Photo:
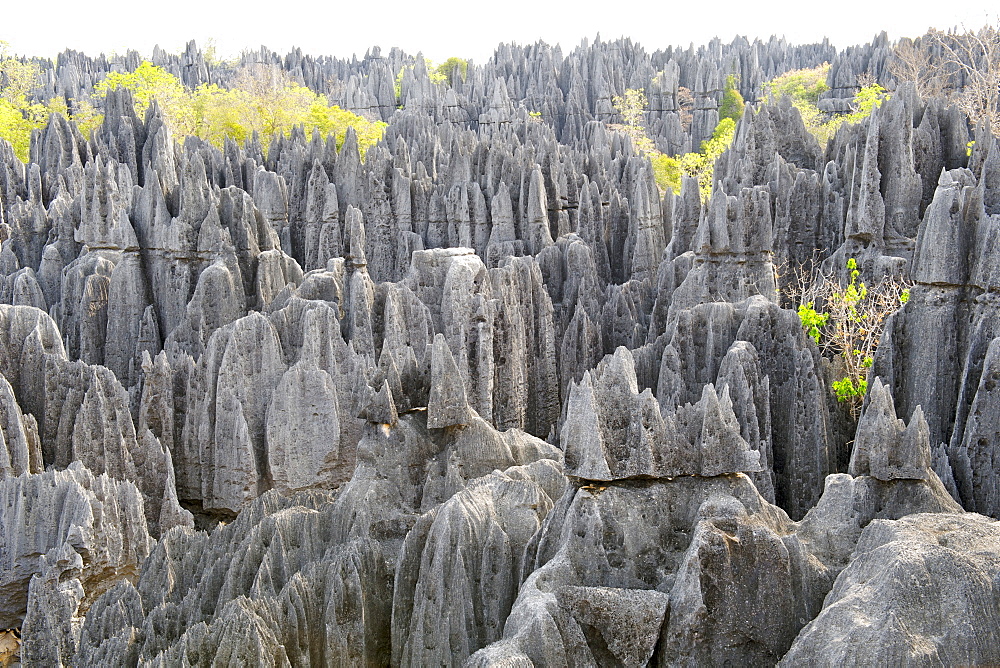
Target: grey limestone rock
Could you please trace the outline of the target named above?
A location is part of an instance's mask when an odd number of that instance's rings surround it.
[[[824,590],[829,586],[827,570],[789,530],[788,519],[752,509],[734,498],[722,496],[707,499],[699,509],[690,544],[677,570],[676,580],[670,592],[670,615],[664,626],[657,665],[724,665],[727,661],[756,666],[775,662],[791,643],[803,622],[817,614]],[[730,574],[753,572],[751,577],[734,577]]]
[[[664,408],[698,401],[706,384],[714,383],[716,387],[730,386],[742,435],[761,456],[761,463],[772,470],[769,475],[754,477],[761,482],[761,491],[770,498],[772,488],[777,503],[799,518],[821,494],[823,477],[834,471],[836,460],[828,430],[829,415],[825,400],[827,395],[818,352],[804,335],[798,315],[756,295],[740,304],[718,303],[701,304],[678,312],[668,342],[662,349],[656,381],[657,399]],[[747,382],[755,386],[753,404],[747,403],[750,387],[743,388],[743,374],[748,374]],[[733,369],[738,359],[746,371]],[[769,423],[770,433],[759,431]],[[755,355],[745,354],[752,348]],[[754,367],[754,357],[760,369]]]
[[[200,500],[204,508],[237,511],[261,492],[267,464],[265,441],[267,405],[286,370],[281,344],[275,328],[265,316],[255,312],[216,331],[199,361],[187,391],[187,407],[182,443],[175,455],[185,476],[178,480],[178,497]]]
[[[82,556],[65,542],[61,547],[54,548],[41,557],[41,572],[34,575],[29,585],[27,611],[21,628],[24,640],[21,650],[22,662],[28,665],[64,665],[72,662],[76,657],[82,618],[79,614],[79,607],[86,594],[79,578],[84,566]]]
[[[437,429],[445,427],[467,425],[473,418],[473,412],[469,405],[465,386],[449,346],[441,333],[435,336],[431,358],[431,370],[430,393],[427,406],[427,427]]]
[[[879,378],[875,378],[870,388],[868,404],[859,422],[850,464],[849,473],[854,476],[869,475],[880,480],[910,479],[925,480],[930,476],[931,456],[927,425],[919,406],[914,412],[908,425],[897,419],[894,404],[888,389]]]
[[[956,467],[962,471],[963,486],[961,493],[967,509],[994,517],[1000,516],[1000,500],[997,488],[997,471],[994,454],[998,442],[997,401],[997,375],[1000,370],[1000,339],[993,339],[988,347],[975,397],[969,411],[968,418],[961,442],[955,452]]]
[[[921,405],[927,422],[931,443],[948,443],[948,458],[962,500],[974,508],[972,486],[973,472],[960,450],[970,418],[970,409],[978,391],[989,344],[999,333],[990,287],[995,282],[986,268],[994,246],[993,216],[986,214],[975,174],[966,169],[943,171],[919,229],[913,263],[913,276],[917,282],[911,291],[911,301],[888,320],[884,345],[880,346],[874,371],[884,378],[901,413],[906,414]]]
[[[494,349],[493,409],[492,422],[499,429],[515,427],[541,437],[547,435],[558,419],[560,404],[559,368],[556,353],[556,326],[552,302],[543,282],[541,269],[535,260],[528,258],[505,259],[500,268],[490,271],[491,287],[496,300],[493,341]]]
[[[566,585],[556,590],[556,598],[560,607],[568,612],[579,625],[596,660],[603,665],[647,665],[653,655],[669,605],[669,595],[653,590],[600,587],[582,587]]]
[[[156,48],[150,60],[192,89],[204,83],[233,86],[239,67],[276,81],[288,77],[345,109],[388,122],[380,142],[366,150],[354,127],[341,137],[306,131],[213,144],[177,134],[156,102],[140,119],[128,90],[92,97],[94,83],[142,63],[138,52],[92,58],[74,51],[34,62],[42,74],[32,100],[96,104],[105,119],[87,141],[73,121],[56,114],[32,139],[27,165],[0,143],[0,488],[38,491],[0,532],[31,556],[0,566],[28,633],[25,650],[35,663],[365,665],[444,663],[480,665],[774,664],[815,617],[788,660],[865,659],[841,641],[819,649],[808,638],[862,638],[865,632],[842,610],[861,580],[884,587],[871,628],[886,632],[884,660],[996,661],[992,654],[956,654],[965,633],[916,638],[937,621],[908,598],[916,590],[858,575],[881,549],[864,541],[912,513],[953,513],[958,524],[982,527],[958,506],[996,514],[994,381],[998,338],[1000,143],[940,97],[925,100],[890,71],[893,46],[883,32],[869,44],[838,51],[827,42],[797,47],[777,38],[648,50],[626,38],[586,40],[574,47],[505,44],[436,83],[423,57],[394,49],[345,58],[254,50],[232,65],[214,63],[191,42],[179,56]],[[888,321],[872,374],[877,375],[850,453],[851,425],[828,388],[834,368],[804,332],[788,292],[795,265],[814,263],[839,274],[854,257],[868,282],[888,275],[913,280],[909,302]],[[868,120],[842,126],[822,150],[787,99],[747,107],[716,166],[708,203],[694,177],[661,196],[650,161],[628,134],[607,126],[623,120],[612,101],[629,89],[646,89],[642,125],[655,146],[671,155],[695,150],[715,129],[727,80],[750,102],[764,99],[766,82],[787,71],[830,63],[823,110],[845,112],[864,72],[895,93]],[[907,530],[891,540],[895,563],[948,548]],[[127,558],[100,556],[123,542],[122,531],[135,532]],[[945,535],[941,519],[921,515],[920,530]],[[955,566],[955,579],[993,577]],[[822,602],[841,573],[844,586]]]
[[[988,664],[998,660],[998,630],[996,584],[998,523],[976,514],[915,514],[896,520],[877,520],[868,525],[860,539],[852,563],[840,574],[819,615],[804,628],[782,660],[782,665],[795,665],[804,660],[816,665],[842,665],[846,663],[901,663],[911,665]]]
[[[740,425],[740,432],[747,441],[750,448],[758,452],[761,470],[749,474],[761,494],[770,501],[774,503],[774,472],[771,464],[773,457],[771,415],[769,393],[771,380],[761,369],[759,357],[753,345],[745,341],[737,341],[732,344],[721,362],[716,382],[718,391],[728,391],[735,415]]]
[[[341,432],[337,391],[333,377],[325,370],[300,362],[284,373],[277,385],[267,405],[265,431],[268,474],[275,488],[285,494],[307,488],[331,486],[338,481],[335,474],[340,460],[340,438]]]
[[[67,361],[54,322],[42,312],[32,308],[4,306],[7,324],[2,371],[9,384],[5,438],[9,445],[4,448],[12,457],[8,466],[39,473],[45,466],[66,467],[78,460],[96,473],[105,473],[119,480],[132,480],[142,493],[150,530],[158,536],[162,518],[164,531],[175,523],[187,523],[191,521],[178,505],[174,493],[170,452],[154,436],[136,428],[129,410],[130,398],[114,374],[105,367]],[[17,427],[18,414],[23,427]]]
[[[176,524],[191,524],[190,515],[179,507],[175,492],[171,452],[147,429],[137,430],[129,410],[129,397],[112,373],[104,367],[66,361],[55,355],[46,358],[44,368],[46,406],[42,426],[42,453],[46,462],[60,468],[66,467],[77,460],[96,472],[105,473],[117,479],[133,481],[142,493],[145,502],[144,506],[151,532],[156,535]]]
[[[361,417],[372,423],[393,426],[398,422],[398,413],[393,398],[393,393],[390,387],[389,379],[384,379],[382,385],[379,390],[374,396],[368,405],[362,410]],[[399,381],[398,373],[395,378]],[[401,383],[399,392],[401,393]]]
[[[44,467],[37,424],[33,416],[23,414],[18,404],[11,385],[6,379],[0,376],[0,437],[2,441],[0,448],[0,478],[15,477],[25,473],[41,473]]]
[[[462,526],[479,527],[486,545],[498,548],[498,562],[482,562],[482,578],[470,576],[463,586],[482,588],[480,599],[490,606],[512,597],[520,571],[521,551],[564,486],[556,449],[515,430],[500,435],[478,417],[474,424],[437,438],[425,426],[425,411],[409,411],[394,424],[371,424],[366,427],[354,476],[336,496],[312,490],[284,497],[272,490],[251,502],[231,524],[218,526],[210,535],[176,528],[163,538],[145,563],[135,588],[117,586],[95,603],[81,633],[81,655],[118,663],[131,656],[143,661],[181,662],[185,656],[213,657],[219,661],[258,661],[285,653],[293,663],[384,664],[390,662],[394,566],[406,535],[411,555],[397,565],[395,580],[423,583],[414,597],[396,597],[413,605],[415,628],[421,628],[421,648],[435,636],[443,648],[448,638],[423,625],[450,611],[442,598],[424,593],[458,586],[454,576],[473,568],[472,555],[485,553],[466,540]],[[415,527],[433,528],[426,559],[457,558],[455,571],[437,584],[419,564],[425,538]],[[482,617],[499,635],[500,616],[489,606],[490,614]],[[474,632],[468,636],[473,651],[484,641]],[[503,562],[505,566],[491,583],[486,576]],[[425,524],[414,524],[415,512],[427,512]],[[441,494],[420,489],[435,483]]]
[[[75,579],[84,592],[77,600],[86,606],[117,581],[134,574],[153,546],[144,518],[142,497],[133,483],[112,480],[106,474],[95,475],[78,462],[64,470],[0,479],[0,492],[5,510],[0,538],[0,622],[5,628],[19,627],[28,609],[29,583],[38,576],[39,595],[61,599],[60,590],[69,595],[75,587],[70,581]],[[40,600],[35,614],[46,617],[45,602]],[[57,584],[65,579],[67,589],[61,590]],[[58,612],[57,620],[67,621],[68,617]],[[77,612],[73,606],[70,617]]]
[[[776,301],[774,270],[770,260],[772,248],[772,217],[768,190],[758,187],[742,189],[737,196],[729,196],[720,189],[715,191],[692,239],[694,255],[690,268],[672,293],[668,320],[672,320],[680,310],[708,302],[739,302],[757,294],[770,301]],[[663,262],[676,262],[666,258]]]
[[[504,630],[504,639],[470,657],[470,665],[488,665],[502,656],[525,656],[536,664],[615,661],[615,651],[624,652],[624,637],[609,644],[606,634],[630,612],[637,613],[642,635],[635,638],[631,651],[645,654],[664,641],[660,636],[663,617],[649,619],[650,613],[665,609],[664,600],[668,595],[673,608],[675,583],[683,582],[680,569],[686,558],[692,535],[690,528],[698,521],[703,503],[718,504],[723,497],[746,506],[748,512],[777,527],[788,527],[787,515],[763,501],[746,476],[738,474],[711,478],[681,477],[671,480],[621,482],[571,487],[548,516],[539,534],[529,543],[524,581]],[[599,601],[591,604],[589,613],[582,602],[573,603],[573,599],[625,600],[622,609],[602,614]]]
[[[439,507],[419,519],[407,536],[397,569],[393,605],[393,662],[402,665],[458,665],[474,651],[501,638],[503,625],[517,592],[524,549],[554,502],[532,477],[531,467],[524,467],[525,476],[516,478],[498,471],[474,481]]]
[[[705,386],[699,401],[695,405],[670,406],[665,415],[649,389],[639,394],[633,357],[626,348],[619,348],[614,355],[603,360],[592,373],[588,371],[579,385],[571,383],[566,416],[560,438],[566,453],[566,474],[587,480],[606,481],[640,477],[674,477],[680,475],[714,476],[761,469],[757,451],[751,450],[742,435],[727,391],[723,391],[721,399],[711,384]]]

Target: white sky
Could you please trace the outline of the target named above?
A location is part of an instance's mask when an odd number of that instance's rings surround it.
[[[312,55],[362,56],[372,45],[400,47],[413,55],[419,51],[436,62],[458,55],[484,64],[499,42],[533,43],[538,40],[562,44],[565,54],[584,38],[629,36],[650,51],[673,45],[703,44],[716,35],[728,43],[736,34],[765,39],[774,33],[794,43],[812,43],[826,35],[837,48],[864,43],[884,29],[891,39],[922,34],[929,27],[946,28],[961,25],[974,29],[997,17],[997,0],[913,0],[906,3],[869,0],[755,2],[751,0],[620,1],[470,0],[339,0],[304,3],[297,0],[248,0],[222,3],[217,0],[190,0],[156,1],[116,0],[94,3],[60,0],[35,3],[22,0],[4,0],[0,16],[0,36],[16,54],[51,56],[68,47],[93,55],[135,49],[148,56],[156,44],[171,52],[181,52],[187,40],[196,39],[201,47],[212,37],[221,56],[235,55],[244,49],[264,45],[284,55],[293,45]]]

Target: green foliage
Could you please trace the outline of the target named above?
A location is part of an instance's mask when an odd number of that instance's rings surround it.
[[[464,79],[467,74],[468,64],[467,60],[456,57],[449,57],[446,61],[434,68],[434,72],[442,77],[445,82],[454,85],[460,79]]]
[[[868,386],[867,378],[858,378],[856,384],[849,376],[842,379],[831,384],[839,402],[848,402],[852,404],[863,402],[863,399],[867,392]]]
[[[854,123],[858,122],[870,116],[875,107],[879,107],[888,96],[887,91],[876,82],[870,85],[862,87],[855,96],[853,105],[855,109],[852,113],[847,116],[848,121]]]
[[[380,139],[386,124],[382,122],[373,122],[329,103],[326,98],[297,83],[282,71],[266,66],[252,66],[239,73],[235,79],[233,88],[226,89],[214,84],[204,84],[192,91],[185,90],[178,79],[161,68],[144,61],[135,71],[128,73],[113,73],[95,87],[97,95],[124,86],[132,91],[137,113],[142,115],[155,97],[172,129],[180,135],[194,135],[221,147],[227,137],[241,143],[257,131],[265,147],[276,134],[288,135],[294,126],[302,126],[307,133],[317,128],[324,136],[332,133],[336,136],[338,148],[343,143],[348,127],[354,127],[357,133],[362,154]]]
[[[250,103],[248,94],[238,89],[225,89],[213,84],[201,84],[190,94],[192,133],[221,148],[227,136],[237,142],[242,142],[252,135],[252,128],[247,127],[244,120],[249,113]]]
[[[23,162],[28,161],[31,131],[37,126],[26,118],[21,109],[17,108],[6,99],[0,98],[0,138],[7,140],[13,147],[15,155]]]
[[[725,118],[720,121],[715,128],[711,137],[702,143],[701,152],[716,157],[726,150],[730,146],[735,135],[736,121],[730,118]]]
[[[402,67],[398,72],[395,78],[394,83],[394,92],[397,103],[401,101],[401,85],[404,74],[406,67]]]
[[[624,96],[612,96],[612,104],[623,118],[623,124],[611,127],[622,130],[629,135],[635,147],[648,154],[655,153],[655,147],[652,141],[648,136],[643,125],[644,116],[647,99],[643,89],[627,89]]]
[[[781,75],[764,84],[765,95],[775,102],[786,96],[790,98],[793,105],[797,107],[806,104],[813,106],[817,106],[820,94],[829,90],[829,86],[825,83],[831,66],[828,62],[815,68],[795,70]]]
[[[348,127],[355,127],[362,155],[381,139],[386,123],[374,122],[330,104],[326,98],[297,83],[280,70],[263,66],[250,67],[238,75],[231,90],[205,83],[192,91],[186,90],[178,78],[145,60],[133,72],[112,72],[93,88],[93,98],[105,98],[109,91],[125,88],[131,91],[136,112],[141,118],[155,98],[172,130],[179,136],[194,135],[221,147],[227,137],[241,143],[256,131],[266,147],[272,137],[280,133],[288,135],[295,126],[302,125],[307,133],[317,128],[323,135],[334,134],[339,148],[343,144]],[[43,127],[52,113],[59,113],[74,120],[87,139],[103,118],[87,100],[76,100],[72,115],[64,98],[53,98],[45,105],[29,102],[28,95],[37,81],[37,66],[24,64],[8,56],[0,42],[0,72],[9,84],[0,89],[0,137],[9,141],[21,161],[28,161],[31,131]]]
[[[774,104],[787,95],[793,105],[799,112],[808,131],[816,137],[821,147],[825,146],[844,122],[857,123],[870,115],[875,107],[879,106],[889,96],[883,87],[875,83],[861,87],[854,99],[852,105],[853,111],[846,114],[827,115],[820,111],[818,105],[819,96],[829,89],[826,80],[831,65],[827,63],[815,68],[792,71],[779,76],[764,84],[765,94]]]
[[[429,80],[435,84],[446,84],[448,80],[447,76],[438,69],[430,59],[424,58]]]
[[[736,122],[731,118],[724,118],[719,122],[710,138],[702,142],[700,151],[685,154],[679,158],[680,169],[685,175],[697,178],[702,199],[707,200],[711,195],[714,176],[714,166],[717,159],[731,144],[735,135]]]
[[[18,159],[27,162],[32,130],[43,126],[47,117],[45,106],[29,101],[29,95],[38,83],[39,69],[35,63],[24,63],[10,55],[7,43],[0,40],[0,82],[5,83],[0,90],[0,137],[10,142]]]
[[[11,55],[9,51],[9,46],[7,42],[0,40],[0,80],[5,84],[0,91],[0,97],[9,101],[13,106],[26,106],[28,97],[37,84],[40,74],[39,67],[34,63],[24,63]]]
[[[624,123],[609,125],[613,129],[618,129],[629,135],[635,147],[649,158],[658,187],[662,190],[669,188],[676,193],[680,191],[683,175],[697,178],[703,199],[707,199],[711,193],[715,160],[731,145],[735,133],[736,121],[732,118],[725,118],[720,121],[710,138],[702,143],[700,151],[677,156],[670,156],[657,151],[643,125],[644,116],[647,100],[643,89],[627,89],[624,96],[613,96],[612,103],[623,119]]]
[[[732,119],[734,122],[739,120],[744,111],[745,105],[744,99],[736,86],[736,79],[735,75],[729,75],[727,78],[719,111],[720,120],[727,119]]]
[[[94,97],[105,98],[109,91],[125,88],[131,91],[136,113],[141,119],[155,97],[167,117],[172,120],[174,125],[185,125],[184,118],[187,112],[187,94],[179,79],[162,68],[158,67],[147,61],[143,61],[134,71],[125,73],[119,72],[110,72],[105,78],[94,86]]]
[[[815,343],[819,344],[821,335],[820,328],[826,325],[830,315],[829,313],[819,313],[814,309],[815,302],[810,301],[806,304],[799,305],[798,312],[803,327],[806,328],[807,334],[813,339]]]
[[[909,300],[909,290],[906,283],[899,279],[887,278],[871,286],[861,280],[861,274],[854,257],[847,260],[848,284],[843,285],[832,278],[821,274],[799,277],[798,314],[806,333],[839,367],[842,377],[831,384],[839,402],[848,403],[853,418],[857,418],[868,387],[868,374],[873,365],[876,352],[887,317]],[[821,301],[826,310],[814,308]]]
[[[369,147],[376,145],[381,138],[388,123],[380,121],[371,122],[347,110],[342,109],[336,105],[329,105],[325,96],[317,96],[310,106],[310,113],[305,125],[307,132],[316,127],[324,136],[331,134],[335,136],[338,149],[342,147],[349,127],[354,127],[357,135],[359,147],[363,157]]]
[[[612,103],[615,108],[622,116],[624,123],[627,127],[642,127],[644,111],[647,104],[647,99],[643,89],[627,89],[624,96],[612,96]]]
[[[649,155],[655,179],[661,190],[671,189],[674,193],[679,193],[682,185],[682,179],[683,171],[679,160],[675,157],[659,152]]]
[[[772,103],[776,103],[787,96],[802,118],[804,125],[817,139],[821,146],[825,146],[842,121],[828,122],[817,106],[820,94],[830,89],[826,82],[830,67],[829,62],[815,68],[790,71],[764,84],[765,93]]]

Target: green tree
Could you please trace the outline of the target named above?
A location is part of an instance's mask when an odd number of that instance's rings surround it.
[[[612,104],[623,120],[623,124],[612,124],[610,128],[622,130],[631,137],[634,147],[646,153],[652,153],[656,150],[653,142],[648,136],[643,124],[644,117],[647,100],[643,89],[626,89],[624,96],[612,96]]]
[[[68,119],[73,120],[85,138],[90,139],[92,132],[103,120],[103,114],[98,113],[92,103],[86,98],[79,99],[74,101],[74,108],[72,112],[63,96],[56,96],[48,100],[45,105],[45,119],[43,124],[48,122],[49,116],[57,113]]]
[[[792,104],[797,107],[807,104],[814,107],[818,105],[819,96],[824,92],[828,91],[829,87],[826,83],[830,68],[830,63],[825,63],[817,67],[790,71],[778,76],[764,84],[765,96],[769,98],[773,103],[779,101],[782,97],[787,96],[791,99]]]
[[[889,98],[889,94],[883,87],[876,83],[872,83],[859,89],[852,102],[852,111],[845,116],[841,117],[842,121],[857,123],[871,115],[875,107],[880,107],[882,103]]]
[[[730,74],[727,78],[719,111],[720,120],[727,119],[738,121],[744,112],[745,102],[737,87],[737,83],[735,75]]]
[[[156,99],[168,123],[178,135],[194,135],[221,147],[227,137],[241,143],[257,131],[265,148],[276,134],[288,135],[294,126],[302,126],[307,133],[317,128],[324,135],[332,133],[336,136],[338,145],[342,145],[348,127],[354,127],[357,133],[362,154],[380,139],[387,124],[374,122],[330,104],[326,98],[299,84],[286,72],[274,66],[254,65],[242,69],[234,78],[233,87],[228,89],[214,84],[204,84],[191,91],[186,90],[179,80],[168,72],[145,61],[134,72],[113,73],[95,87],[95,97],[107,96],[107,91],[123,87],[132,91],[137,113],[144,114],[152,100]]]
[[[765,93],[772,104],[787,96],[800,115],[807,130],[816,137],[821,147],[825,147],[841,124],[847,122],[856,123],[868,117],[876,106],[880,106],[889,96],[886,90],[872,80],[861,87],[851,103],[852,111],[845,114],[824,114],[818,107],[819,96],[829,89],[826,80],[830,67],[827,63],[815,68],[792,71],[779,76],[764,84]]]
[[[717,159],[730,146],[735,135],[736,122],[731,118],[725,118],[720,121],[713,132],[712,137],[702,143],[700,151],[687,153],[679,156],[670,156],[660,153],[650,156],[656,180],[661,189],[669,188],[676,193],[680,191],[683,176],[689,176],[697,179],[702,199],[707,200],[711,195],[714,178],[714,166]]]
[[[227,136],[240,144],[252,134],[252,129],[244,122],[251,104],[245,91],[237,89],[226,89],[213,84],[202,84],[191,93],[190,98],[192,108],[193,134],[221,148]]]
[[[387,124],[381,121],[369,121],[347,110],[342,109],[336,105],[329,105],[327,99],[323,96],[318,96],[311,105],[308,117],[305,123],[305,129],[310,132],[313,127],[317,129],[324,135],[334,134],[338,149],[343,145],[349,126],[354,128],[358,138],[358,143],[362,156],[381,139]]]
[[[15,155],[23,162],[27,162],[29,153],[31,132],[37,127],[35,123],[26,118],[22,110],[14,106],[6,99],[0,98],[0,139],[4,139],[12,145]]]
[[[266,148],[272,137],[280,133],[288,136],[294,126],[302,126],[307,133],[317,128],[323,135],[334,134],[339,148],[343,143],[349,126],[355,128],[362,155],[380,140],[387,125],[380,121],[371,121],[351,112],[330,104],[326,98],[297,83],[284,72],[274,67],[256,66],[239,73],[230,89],[211,84],[204,84],[191,91],[186,90],[178,78],[161,68],[144,61],[132,72],[112,72],[94,87],[93,98],[104,99],[109,91],[125,88],[131,91],[137,114],[143,116],[153,100],[157,100],[167,122],[178,136],[194,135],[221,147],[227,137],[240,143],[258,131]],[[30,102],[27,96],[34,84],[30,75],[30,67],[4,54],[0,62],[3,73],[12,72],[13,76],[3,80],[13,82],[0,90],[0,137],[11,143],[17,156],[24,162],[28,159],[32,131],[43,126],[53,112],[73,119],[87,138],[103,118],[87,100],[76,100],[72,115],[64,98],[53,98],[45,105]]]
[[[629,135],[635,147],[645,154],[650,160],[655,180],[661,190],[671,189],[676,193],[680,191],[683,175],[697,178],[702,198],[706,199],[711,195],[715,161],[731,144],[735,134],[736,121],[732,118],[724,118],[719,122],[710,138],[702,143],[699,151],[676,156],[669,156],[658,151],[644,128],[643,123],[647,100],[643,89],[627,89],[625,95],[612,97],[612,103],[623,119],[623,124],[610,124],[610,128],[622,131]]]
[[[141,119],[154,98],[175,130],[185,134],[193,134],[193,122],[188,95],[179,79],[162,68],[154,65],[148,61],[143,61],[133,72],[110,72],[105,78],[94,86],[94,98],[106,98],[108,91],[124,88],[131,90],[136,113]]]
[[[10,142],[18,158],[26,162],[28,158],[31,133],[35,129],[43,126],[48,116],[45,106],[30,100],[31,91],[37,86],[40,72],[36,63],[23,62],[9,53],[9,44],[0,40],[0,81],[3,85],[0,89],[0,137]]]
[[[445,76],[446,80],[453,86],[460,79],[464,79],[467,74],[468,64],[467,60],[456,57],[450,57],[436,68],[439,73]]]
[[[798,314],[806,332],[819,346],[821,351],[834,362],[838,377],[831,385],[838,401],[847,403],[855,420],[859,415],[868,386],[868,377],[883,330],[886,319],[908,301],[910,283],[899,278],[887,277],[871,285],[862,280],[856,261],[851,257],[846,264],[848,281],[844,284],[833,276],[820,271],[806,272],[801,270],[789,289],[793,302],[798,302]]]
[[[682,185],[682,177],[685,173],[681,167],[680,161],[675,157],[662,153],[658,152],[649,156],[653,170],[654,177],[660,189],[663,190],[669,189],[676,193],[680,192]]]

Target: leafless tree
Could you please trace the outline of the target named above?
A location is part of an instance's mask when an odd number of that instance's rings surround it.
[[[932,30],[928,35],[935,47],[940,50],[943,65],[951,74],[956,83],[956,103],[967,113],[974,124],[985,123],[988,129],[995,134],[1000,133],[1000,32],[996,25],[987,25],[975,31],[951,32]]]
[[[904,37],[895,47],[888,65],[891,74],[900,82],[915,82],[918,94],[924,98],[944,94],[944,74],[942,64],[934,58],[928,40],[924,38],[919,38],[915,41]]]

